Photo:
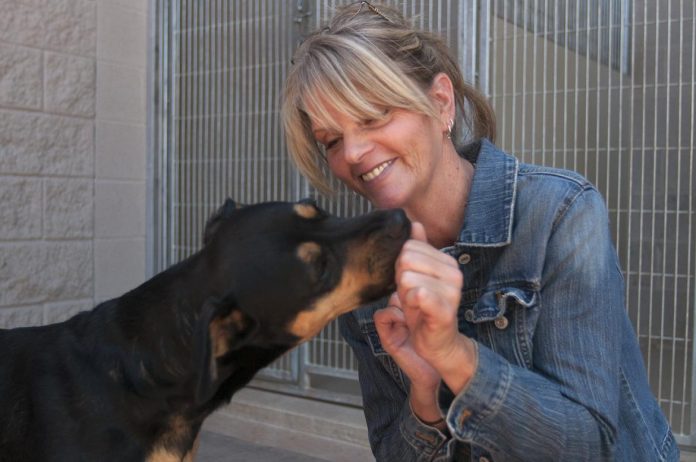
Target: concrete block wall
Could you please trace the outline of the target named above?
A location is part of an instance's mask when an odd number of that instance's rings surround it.
[[[145,279],[146,129],[146,100],[147,0],[1,0],[0,5],[0,328],[43,324],[59,321],[133,287]]]

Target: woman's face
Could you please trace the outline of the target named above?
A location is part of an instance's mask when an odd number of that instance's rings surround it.
[[[428,116],[401,109],[385,109],[383,118],[371,120],[355,120],[327,104],[326,109],[339,126],[337,130],[324,127],[312,120],[312,129],[316,140],[325,146],[328,165],[331,171],[351,189],[365,197],[378,209],[403,207],[408,210],[410,205],[420,199],[426,199],[442,155],[444,139],[442,122]]]

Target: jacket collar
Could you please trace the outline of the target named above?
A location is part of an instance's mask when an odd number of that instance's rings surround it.
[[[517,175],[519,163],[516,158],[501,151],[487,139],[483,139],[481,142],[463,225],[456,246],[500,247],[510,243],[512,234],[512,223],[517,184]]]

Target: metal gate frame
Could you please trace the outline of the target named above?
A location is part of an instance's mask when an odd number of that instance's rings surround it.
[[[182,24],[176,6],[189,1],[198,1],[197,5],[215,4],[215,8],[229,8],[242,2],[247,9],[257,8],[260,14],[269,7],[265,1],[231,1],[225,6],[218,0],[150,0],[150,40],[148,82],[151,97],[148,103],[148,145],[152,154],[148,159],[148,195],[147,274],[152,275],[174,263],[178,258],[174,249],[178,231],[177,203],[172,194],[180,185],[181,174],[177,168],[177,144],[181,138],[175,118],[181,102],[176,93],[177,68],[181,65],[179,43],[174,39]],[[338,334],[334,326],[330,326],[316,341],[302,346],[283,359],[281,364],[263,371],[262,380],[253,381],[257,386],[360,406],[356,383],[357,369],[352,355],[337,343]],[[443,11],[455,11],[458,28],[454,34],[461,66],[468,81],[475,82],[486,95],[495,96],[492,85],[494,54],[492,48],[492,20],[496,9],[521,2],[526,6],[530,1],[534,7],[545,6],[554,0],[469,0],[462,2],[443,0],[429,2],[415,1],[405,3],[406,12],[412,14],[418,8],[432,11],[436,5],[438,19]],[[300,39],[301,34],[326,17],[331,6],[336,3],[349,3],[351,0],[284,0],[281,6],[296,28],[295,42]],[[678,434],[677,439],[682,446],[696,446],[696,405],[693,398],[696,391],[696,353],[692,335],[696,330],[696,318],[691,311],[696,304],[696,290],[690,289],[693,295],[686,317],[691,372],[689,388],[684,382],[684,394],[689,400],[689,434]],[[365,212],[370,208],[365,201],[344,190],[335,200],[320,199],[321,205],[335,213],[346,215]],[[308,183],[296,172],[286,175],[290,188],[285,199],[294,200],[314,194]],[[620,22],[622,42],[635,37],[635,24],[626,17]],[[630,58],[623,55],[616,61],[621,69],[627,69],[631,64]],[[691,120],[694,121],[694,86],[691,82]],[[629,0],[605,0],[622,3],[621,11],[627,11]],[[691,44],[691,74],[693,80],[695,55]],[[203,14],[216,15],[217,10],[206,11],[204,6],[196,6]],[[216,57],[231,51],[219,44]],[[188,245],[198,229],[189,228]],[[210,175],[219,174],[213,165],[205,171]],[[693,154],[694,130],[692,126],[690,145]],[[216,133],[217,128],[207,127],[207,133]],[[212,200],[220,191],[205,196]],[[694,252],[694,246],[689,246],[689,259]],[[204,221],[200,216],[192,216],[195,221]],[[216,80],[217,89],[225,85]],[[691,36],[695,35],[692,17]],[[209,143],[213,141],[200,139],[199,143]],[[254,198],[250,192],[245,192],[247,198]],[[275,146],[280,150],[284,149],[281,143]],[[420,26],[433,27],[430,22]],[[597,57],[602,53],[598,44]],[[189,182],[195,182],[195,178],[187,178]],[[682,9],[685,0],[679,0]],[[326,366],[333,363],[339,367]]]

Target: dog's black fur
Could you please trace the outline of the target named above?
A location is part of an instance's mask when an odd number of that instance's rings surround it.
[[[267,203],[239,208],[229,199],[206,226],[203,248],[194,255],[159,274],[132,291],[58,324],[0,331],[0,461],[24,462],[33,461],[191,461],[194,443],[203,420],[245,385],[259,370],[296,345],[314,335],[339,314],[393,291],[394,262],[411,229],[403,211],[383,211],[352,219],[341,219],[327,215],[312,203]]]

